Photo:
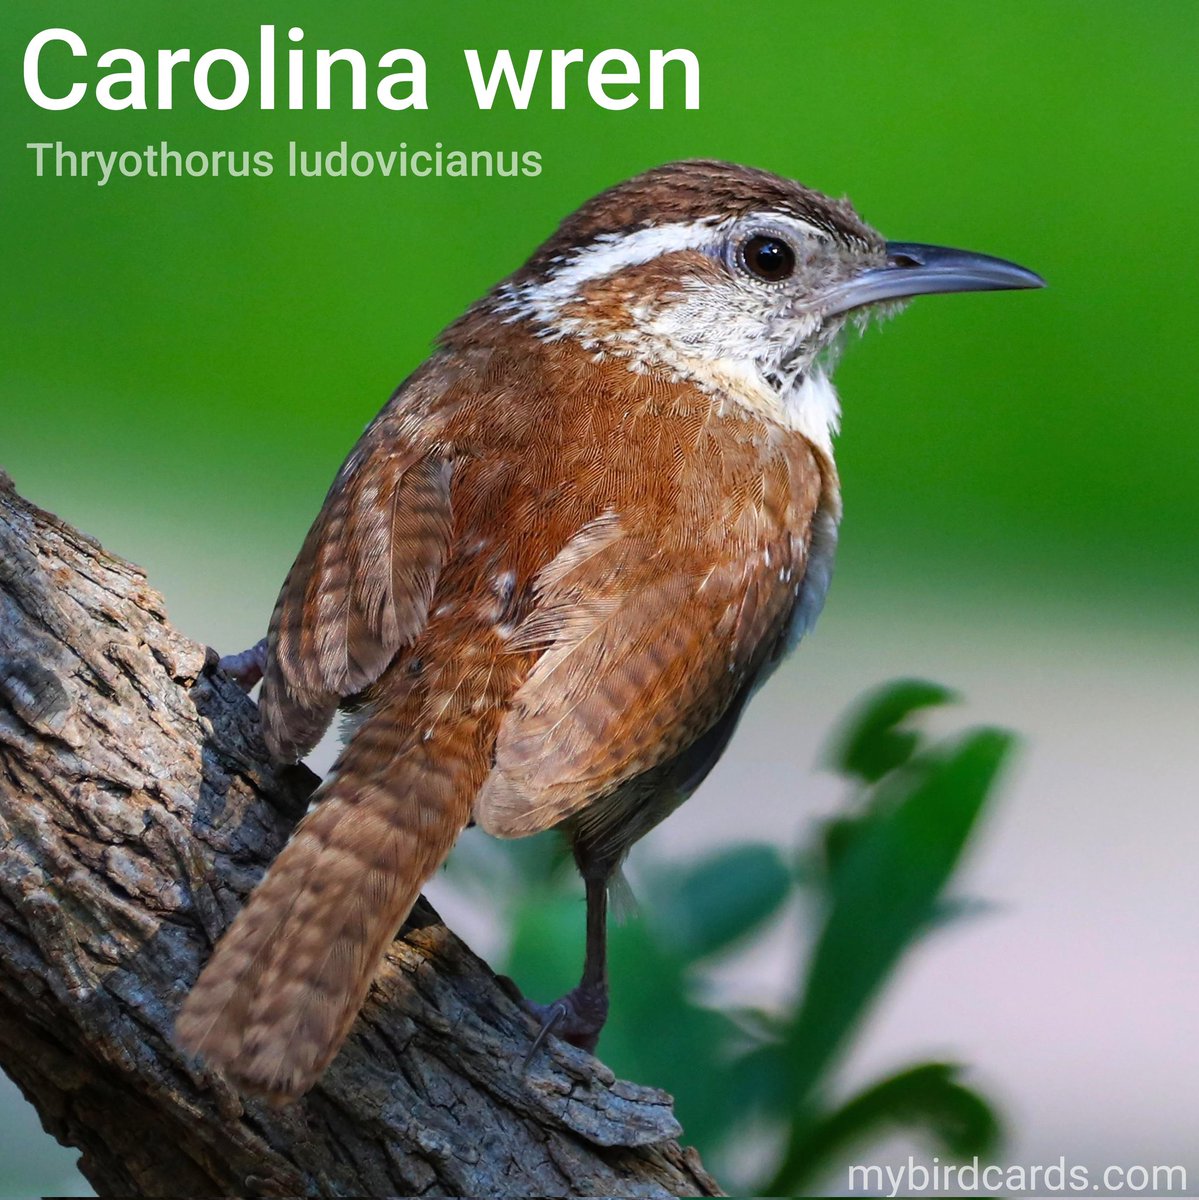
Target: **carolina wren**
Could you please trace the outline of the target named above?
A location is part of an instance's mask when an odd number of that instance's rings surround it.
[[[339,708],[351,714],[346,745],[308,813],[214,952],[178,1017],[178,1040],[244,1088],[283,1102],[310,1088],[349,1032],[380,959],[425,883],[472,819],[494,836],[519,837],[557,826],[569,837],[587,895],[586,958],[580,986],[541,1012],[544,1026],[591,1050],[607,1013],[606,886],[630,848],[699,786],[726,747],[749,697],[818,618],[829,585],[842,502],[831,442],[840,418],[829,362],[849,319],[873,306],[927,293],[1042,287],[1038,275],[1006,261],[953,249],[885,241],[844,202],[759,170],[715,161],[685,161],[656,168],[588,200],[526,262],[442,333],[436,351],[397,390],[344,462],[284,584],[270,626],[260,707],[266,746],[282,761],[311,751]]]

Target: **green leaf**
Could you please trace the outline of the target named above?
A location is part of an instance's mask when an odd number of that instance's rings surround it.
[[[732,1096],[734,1113],[738,1122],[764,1117],[772,1121],[784,1120],[790,1116],[790,1097],[786,1073],[786,1064],[776,1042],[770,1042],[759,1046],[735,1059],[728,1067],[723,1086],[727,1088]]]
[[[833,737],[828,755],[829,763],[842,773],[872,783],[909,760],[919,746],[920,736],[917,732],[900,728],[901,724],[920,710],[948,703],[958,699],[955,693],[938,684],[917,680],[901,680],[886,685],[866,697],[847,718],[840,732]]]
[[[780,851],[766,844],[745,844],[711,855],[690,868],[664,871],[653,885],[651,902],[646,905],[646,916],[683,958],[692,961],[725,950],[753,932],[780,909],[794,885],[793,875]]]
[[[868,1088],[809,1128],[795,1149],[796,1168],[785,1182],[788,1192],[801,1190],[805,1182],[819,1176],[857,1144],[898,1131],[931,1137],[938,1151],[960,1162],[975,1156],[985,1158],[994,1154],[1000,1141],[1000,1122],[990,1105],[976,1092],[958,1081],[959,1066],[946,1063],[927,1063],[905,1069]]]
[[[827,819],[818,828],[817,840],[820,869],[819,879],[824,888],[829,888],[831,879],[844,861],[854,841],[868,827],[871,815],[868,811],[850,815],[841,815]]]
[[[797,1156],[805,1138],[817,1085],[907,946],[919,936],[934,913],[936,901],[955,866],[1012,743],[1010,735],[990,728],[971,733],[954,746],[924,755],[880,784],[880,805],[846,851],[844,860],[830,880],[830,906],[810,963],[803,1000],[785,1043],[795,1124],[780,1181],[784,1186],[800,1165]]]

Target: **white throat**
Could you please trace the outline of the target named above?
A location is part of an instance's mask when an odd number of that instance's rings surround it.
[[[822,452],[831,462],[835,461],[833,443],[835,436],[840,432],[841,410],[838,393],[824,366],[814,364],[806,376],[778,384],[766,378],[756,361],[738,358],[711,359],[678,359],[674,366],[678,376],[693,381],[710,393],[726,396],[739,407],[760,418],[801,434]]]
[[[800,432],[831,458],[833,457],[833,439],[840,431],[841,411],[838,393],[830,378],[821,367],[814,367],[805,377],[782,396],[783,408],[789,419],[790,426]]]

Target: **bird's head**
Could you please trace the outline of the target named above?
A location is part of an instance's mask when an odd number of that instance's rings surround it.
[[[815,440],[825,441],[836,420],[836,403],[821,360],[852,316],[924,293],[1040,287],[1041,277],[1014,264],[983,255],[920,244],[888,242],[858,217],[851,205],[767,172],[723,162],[692,160],[661,166],[609,189],[583,204],[494,295],[507,322],[530,322],[541,339],[572,339],[593,355],[624,357],[634,371],[660,371],[733,394],[783,424],[814,425]]]

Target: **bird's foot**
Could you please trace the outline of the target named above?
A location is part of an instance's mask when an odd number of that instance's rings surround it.
[[[609,1004],[607,989],[601,986],[581,984],[553,1003],[544,1005],[525,999],[524,1004],[527,1010],[542,1023],[526,1057],[526,1064],[534,1057],[548,1035],[553,1034],[562,1040],[590,1053],[594,1052],[607,1017]]]
[[[265,671],[267,654],[267,639],[263,638],[252,647],[240,653],[223,657],[219,661],[219,667],[236,682],[243,692],[249,693],[262,678]]]

